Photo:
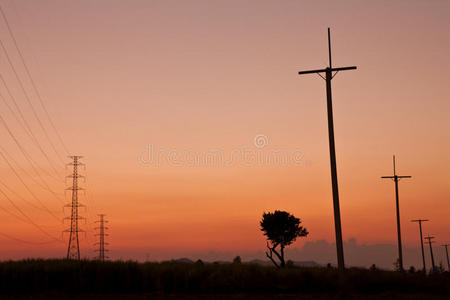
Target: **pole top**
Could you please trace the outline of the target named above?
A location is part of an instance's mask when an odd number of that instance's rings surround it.
[[[72,156],[68,156],[68,158],[77,159],[79,159],[83,157],[84,156],[74,155]]]
[[[331,40],[330,29],[328,26],[328,40],[329,56],[329,67],[331,70],[332,66],[331,51]]]
[[[393,162],[394,176],[396,175],[396,166],[395,155],[393,155]]]

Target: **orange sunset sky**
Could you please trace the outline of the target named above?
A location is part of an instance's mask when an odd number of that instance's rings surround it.
[[[394,184],[379,177],[392,174],[392,154],[397,155],[397,173],[413,177],[399,182],[403,240],[406,248],[419,249],[418,228],[410,219],[427,218],[432,221],[424,224],[424,233],[436,236],[436,246],[450,242],[449,200],[450,196],[450,100],[450,1],[444,1],[217,1],[49,1],[1,0],[1,5],[54,124],[72,155],[83,155],[86,194],[80,200],[88,206],[79,212],[88,218],[80,241],[82,257],[93,257],[94,229],[98,213],[105,213],[110,223],[109,249],[111,258],[160,260],[182,257],[198,258],[211,252],[248,255],[264,252],[265,240],[258,227],[262,212],[277,209],[286,210],[301,218],[311,235],[291,245],[300,251],[305,243],[319,240],[334,241],[334,231],[324,81],[317,75],[298,76],[297,71],[327,67],[328,62],[326,29],[331,26],[334,66],[357,66],[358,70],[339,73],[333,80],[333,100],[343,235],[345,240],[355,238],[361,244],[396,244]],[[57,196],[37,184],[41,182],[4,126],[0,128],[1,152],[10,158],[0,157],[1,183],[0,259],[31,257],[64,257],[68,235],[59,243],[22,218],[9,199],[46,232],[58,239],[69,224],[60,221],[70,213],[61,207],[70,201],[70,193],[63,191],[72,184],[61,179],[70,172],[56,154],[29,106],[4,52],[0,48],[0,72],[8,86],[0,84],[0,115],[18,140],[41,169],[42,178]],[[4,22],[0,18],[0,37],[51,140],[65,164],[70,161],[42,109]],[[59,174],[53,178],[51,166],[7,108],[13,103],[7,89],[11,92]],[[36,197],[32,196],[7,164],[13,160],[17,171]],[[263,160],[274,153],[285,153],[286,163]],[[267,144],[258,148],[254,142],[260,134]],[[212,153],[224,159],[212,162],[205,158]],[[246,150],[252,158],[236,158]],[[414,255],[406,260],[406,265],[415,264]],[[56,216],[44,210],[37,198]]]

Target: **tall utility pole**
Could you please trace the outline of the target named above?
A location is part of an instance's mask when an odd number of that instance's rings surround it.
[[[433,243],[432,239],[436,238],[432,236],[428,236],[424,238],[427,239],[429,244],[431,258],[432,266],[432,271],[435,271],[435,265],[433,253],[432,247],[432,243]]]
[[[96,250],[98,253],[97,259],[101,261],[105,261],[106,258],[108,258],[105,254],[108,250],[105,249],[105,245],[108,245],[108,243],[105,243],[105,236],[109,236],[105,232],[105,230],[109,228],[105,226],[105,223],[108,223],[108,221],[104,219],[105,214],[99,214],[99,221],[96,221],[96,223],[99,223],[99,227],[94,228],[99,230],[99,233],[95,235],[99,237],[99,241],[100,242],[94,243],[100,247]]]
[[[386,178],[393,179],[395,184],[396,209],[397,224],[398,246],[398,256],[399,267],[402,272],[404,270],[403,265],[402,244],[401,236],[400,217],[399,200],[398,185],[398,181],[403,178],[411,178],[411,176],[400,176],[396,174],[395,155],[393,157],[393,163],[394,175],[392,176],[383,176],[380,178]]]
[[[71,208],[70,224],[70,228],[64,231],[70,233],[68,244],[67,259],[74,259],[79,260],[80,258],[79,237],[78,232],[85,232],[79,228],[79,220],[84,218],[79,215],[79,207],[84,206],[79,203],[78,198],[78,191],[82,189],[78,185],[78,178],[84,177],[78,173],[78,167],[84,165],[78,161],[83,157],[81,156],[69,156],[69,158],[73,159],[73,162],[67,165],[73,166],[73,174],[66,177],[72,178],[72,187],[70,187],[66,190],[71,190],[72,194],[72,202],[64,206]]]
[[[425,254],[424,253],[423,237],[422,232],[422,222],[430,221],[427,219],[418,219],[416,220],[411,220],[411,222],[418,222],[419,224],[420,239],[421,245],[421,249],[423,264],[423,271],[426,272]]]
[[[338,266],[340,273],[343,274],[345,268],[341,224],[339,198],[337,172],[335,147],[334,128],[333,119],[332,98],[331,81],[339,71],[350,70],[356,69],[356,66],[335,68],[332,67],[331,48],[330,27],[328,29],[329,67],[322,69],[303,71],[298,72],[299,75],[316,73],[324,79],[326,83],[327,104],[328,124],[329,143],[330,159],[331,175],[333,199],[334,217],[336,241]],[[325,73],[325,77],[321,74]]]
[[[441,246],[445,247],[447,262],[449,273],[450,271],[450,264],[448,251],[448,247],[450,244],[445,244]]]

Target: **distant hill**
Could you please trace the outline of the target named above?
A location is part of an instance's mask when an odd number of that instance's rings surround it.
[[[294,265],[296,266],[305,267],[321,267],[323,266],[319,264],[314,261],[294,261]],[[273,266],[273,264],[271,261],[267,260],[253,259],[255,260],[245,261],[241,262],[244,264],[255,264],[263,266]],[[180,259],[174,259],[170,261],[172,262],[176,262],[181,263],[192,264],[196,262],[188,258],[178,258]],[[232,263],[231,261],[215,261],[211,262],[205,261],[205,263],[227,264]]]
[[[295,261],[293,262],[295,266],[308,267],[321,267],[323,266],[313,261]],[[252,264],[256,264],[266,266],[271,266],[274,264],[270,261],[255,259],[244,263]]]
[[[187,258],[179,258],[181,259],[177,259],[171,260],[172,262],[185,263],[191,264],[195,262]]]

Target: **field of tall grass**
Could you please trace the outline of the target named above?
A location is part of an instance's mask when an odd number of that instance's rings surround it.
[[[181,295],[242,294],[254,295],[259,294],[331,294],[339,292],[338,272],[333,268],[311,268],[290,266],[284,269],[277,269],[273,267],[242,263],[184,263],[173,261],[157,263],[140,263],[132,261],[123,261],[101,262],[97,261],[37,260],[29,260],[0,262],[0,295],[60,293],[65,294],[177,294]],[[450,295],[450,276],[448,272],[430,275],[414,272],[401,273],[389,271],[352,268],[347,270],[345,290],[350,293],[370,295],[386,293]]]

